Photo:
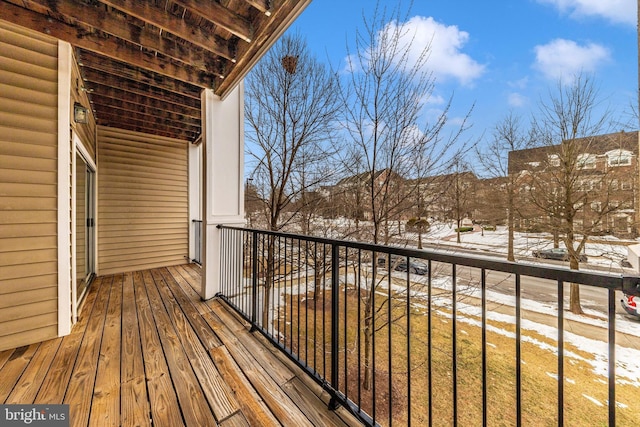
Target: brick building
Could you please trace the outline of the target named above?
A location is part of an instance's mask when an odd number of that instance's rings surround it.
[[[620,237],[634,237],[638,235],[639,225],[638,189],[639,185],[638,158],[639,132],[620,132],[566,141],[561,144],[514,151],[509,153],[509,174],[517,174],[518,188],[518,210],[515,223],[516,229],[524,231],[551,231],[563,220],[565,212],[552,212],[553,206],[562,207],[562,201],[569,197],[573,200],[578,211],[573,220],[575,232],[592,234],[608,234]]]

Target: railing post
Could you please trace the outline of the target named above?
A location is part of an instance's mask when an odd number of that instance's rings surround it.
[[[258,234],[256,231],[252,231],[252,254],[251,258],[252,266],[252,304],[251,323],[251,327],[250,332],[252,332],[256,329],[258,297]]]
[[[330,322],[331,338],[331,387],[334,391],[329,403],[329,408],[334,411],[339,405],[335,390],[338,390],[338,371],[339,367],[338,363],[339,355],[339,310],[338,306],[339,292],[339,247],[337,243],[332,243],[331,262],[332,267],[331,284],[331,318]]]

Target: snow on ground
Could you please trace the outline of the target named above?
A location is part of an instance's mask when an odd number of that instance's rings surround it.
[[[430,231],[423,238],[423,243],[455,245],[467,249],[503,254],[507,254],[507,227],[499,227],[494,231],[486,230],[482,232],[478,226],[473,232],[461,233],[461,243],[457,245],[455,227],[443,223],[433,224]],[[619,268],[621,260],[626,259],[627,255],[627,245],[638,243],[634,240],[623,240],[610,236],[599,236],[588,239],[585,252],[588,257],[587,265],[594,265],[612,268]],[[516,257],[530,256],[533,250],[553,248],[553,240],[550,233],[521,233],[515,232],[514,237],[514,248]],[[411,237],[417,239],[417,234],[410,234]],[[565,247],[561,242],[560,247]]]

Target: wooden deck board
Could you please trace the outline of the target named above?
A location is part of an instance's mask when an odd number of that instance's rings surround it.
[[[114,277],[110,291],[109,300],[100,351],[90,417],[89,426],[120,426],[120,414],[121,336],[122,301],[123,283],[123,274]]]
[[[75,425],[87,425],[89,418],[94,388],[101,342],[103,334],[109,296],[114,277],[104,280],[98,292],[97,298],[86,328],[85,334],[68,386],[63,402],[69,405],[71,423]]]
[[[13,388],[12,392],[6,400],[4,404],[19,404],[23,402],[33,402],[44,380],[50,366],[62,341],[62,337],[41,343],[32,359],[21,376],[19,385]]]
[[[122,330],[121,385],[121,421],[123,426],[151,426],[150,411],[145,376],[140,334],[137,314],[134,284],[134,276],[141,282],[141,272],[125,274],[123,282]]]
[[[259,335],[250,333],[246,324],[223,303],[216,301],[202,302],[196,291],[199,287],[199,266],[185,265],[96,278],[89,290],[79,319],[69,336],[21,348],[0,352],[0,402],[20,404],[42,403],[46,404],[69,403],[71,426],[99,425],[193,427],[218,425],[228,427],[296,425],[345,426],[342,414],[327,410],[326,394],[310,386],[304,373],[282,356]]]

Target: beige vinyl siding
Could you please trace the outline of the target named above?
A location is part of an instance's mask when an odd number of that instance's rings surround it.
[[[100,275],[185,263],[188,256],[188,165],[187,154],[188,142],[111,128],[98,127],[98,166],[99,170],[98,185],[98,271]]]
[[[21,346],[57,336],[57,101],[57,42],[0,20],[0,126],[0,350]]]

